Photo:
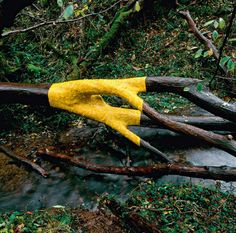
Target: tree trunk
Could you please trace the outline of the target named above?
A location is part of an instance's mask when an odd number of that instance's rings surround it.
[[[35,0],[2,0],[4,1],[0,1],[0,36],[4,27],[9,27],[13,25],[16,15],[23,9],[28,6],[32,4]]]

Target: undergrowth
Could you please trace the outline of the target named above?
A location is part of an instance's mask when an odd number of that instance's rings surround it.
[[[234,219],[236,218],[236,212],[235,208],[236,204],[236,197],[228,193],[223,193],[219,190],[215,188],[207,188],[200,185],[185,184],[177,185],[165,183],[160,185],[152,181],[142,184],[129,194],[129,199],[122,205],[123,211],[123,218],[137,214],[146,222],[150,224],[154,224],[161,232],[230,232],[236,232],[236,227]]]

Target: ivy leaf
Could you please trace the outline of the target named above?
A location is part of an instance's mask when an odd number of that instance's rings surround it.
[[[234,60],[233,62],[231,58],[230,58],[227,63],[227,68],[230,72],[234,72],[236,66]]]
[[[209,57],[213,55],[213,51],[211,47],[209,51],[208,49],[208,55]]]
[[[208,50],[207,52],[206,50],[203,54],[203,56],[204,58],[209,56]]]
[[[217,21],[214,21],[214,24],[213,24],[215,28],[218,28],[219,24]]]
[[[219,18],[219,28],[221,29],[225,28],[225,22],[223,18]]]
[[[194,58],[198,58],[202,56],[203,49],[198,49],[194,57]]]
[[[211,20],[209,21],[204,24],[204,28],[205,27],[215,22],[215,20]]]
[[[230,57],[228,56],[221,58],[220,64],[223,66],[229,61]]]
[[[197,86],[197,91],[200,92],[203,90],[203,85],[200,83],[198,83]]]
[[[214,41],[219,37],[219,35],[217,31],[215,29],[212,34],[212,37]]]
[[[136,12],[139,12],[141,9],[139,2],[140,1],[136,1],[135,6],[134,8]]]
[[[186,92],[187,92],[191,89],[188,87],[184,87],[183,91]]]
[[[57,0],[57,5],[62,8],[63,6],[63,0]]]
[[[70,18],[70,16],[71,18],[74,12],[74,8],[72,4],[68,6],[67,6],[63,13],[62,14],[62,18],[64,18],[66,20]]]

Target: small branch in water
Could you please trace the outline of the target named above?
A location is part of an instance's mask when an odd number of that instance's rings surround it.
[[[44,177],[48,177],[49,174],[41,167],[37,164],[29,160],[28,158],[20,156],[14,153],[10,150],[8,149],[4,146],[0,146],[0,151],[2,152],[11,158],[12,158],[16,160],[25,166],[30,167],[31,169],[36,171]]]
[[[71,157],[64,154],[55,153],[47,149],[38,151],[38,155],[43,157],[47,159],[53,159],[87,170],[98,173],[105,173],[112,174],[133,176],[137,176],[158,177],[164,175],[176,175],[193,177],[217,180],[232,181],[236,181],[236,167],[220,166],[219,167],[213,166],[192,166],[180,164],[165,164],[163,163],[146,166],[137,166],[125,167],[113,166],[101,164],[97,164],[89,162],[84,159]]]

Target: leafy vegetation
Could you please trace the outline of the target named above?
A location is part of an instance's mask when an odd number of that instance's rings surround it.
[[[38,232],[36,233],[43,232],[60,232],[67,233],[78,232],[73,230],[73,222],[75,221],[75,217],[71,210],[62,208],[54,208],[46,210],[37,210],[33,212],[29,211],[25,213],[19,212],[5,213],[0,215],[0,232],[3,233],[19,232],[23,233]]]
[[[159,184],[150,180],[147,182],[142,184],[129,194],[129,199],[122,205],[123,211],[123,218],[137,214],[146,222],[150,224],[154,224],[161,232],[235,232],[236,228],[234,220],[236,216],[236,212],[235,208],[236,202],[236,197],[227,193],[223,193],[216,189],[207,188],[200,185],[185,184],[179,185],[167,184],[169,183]]]

